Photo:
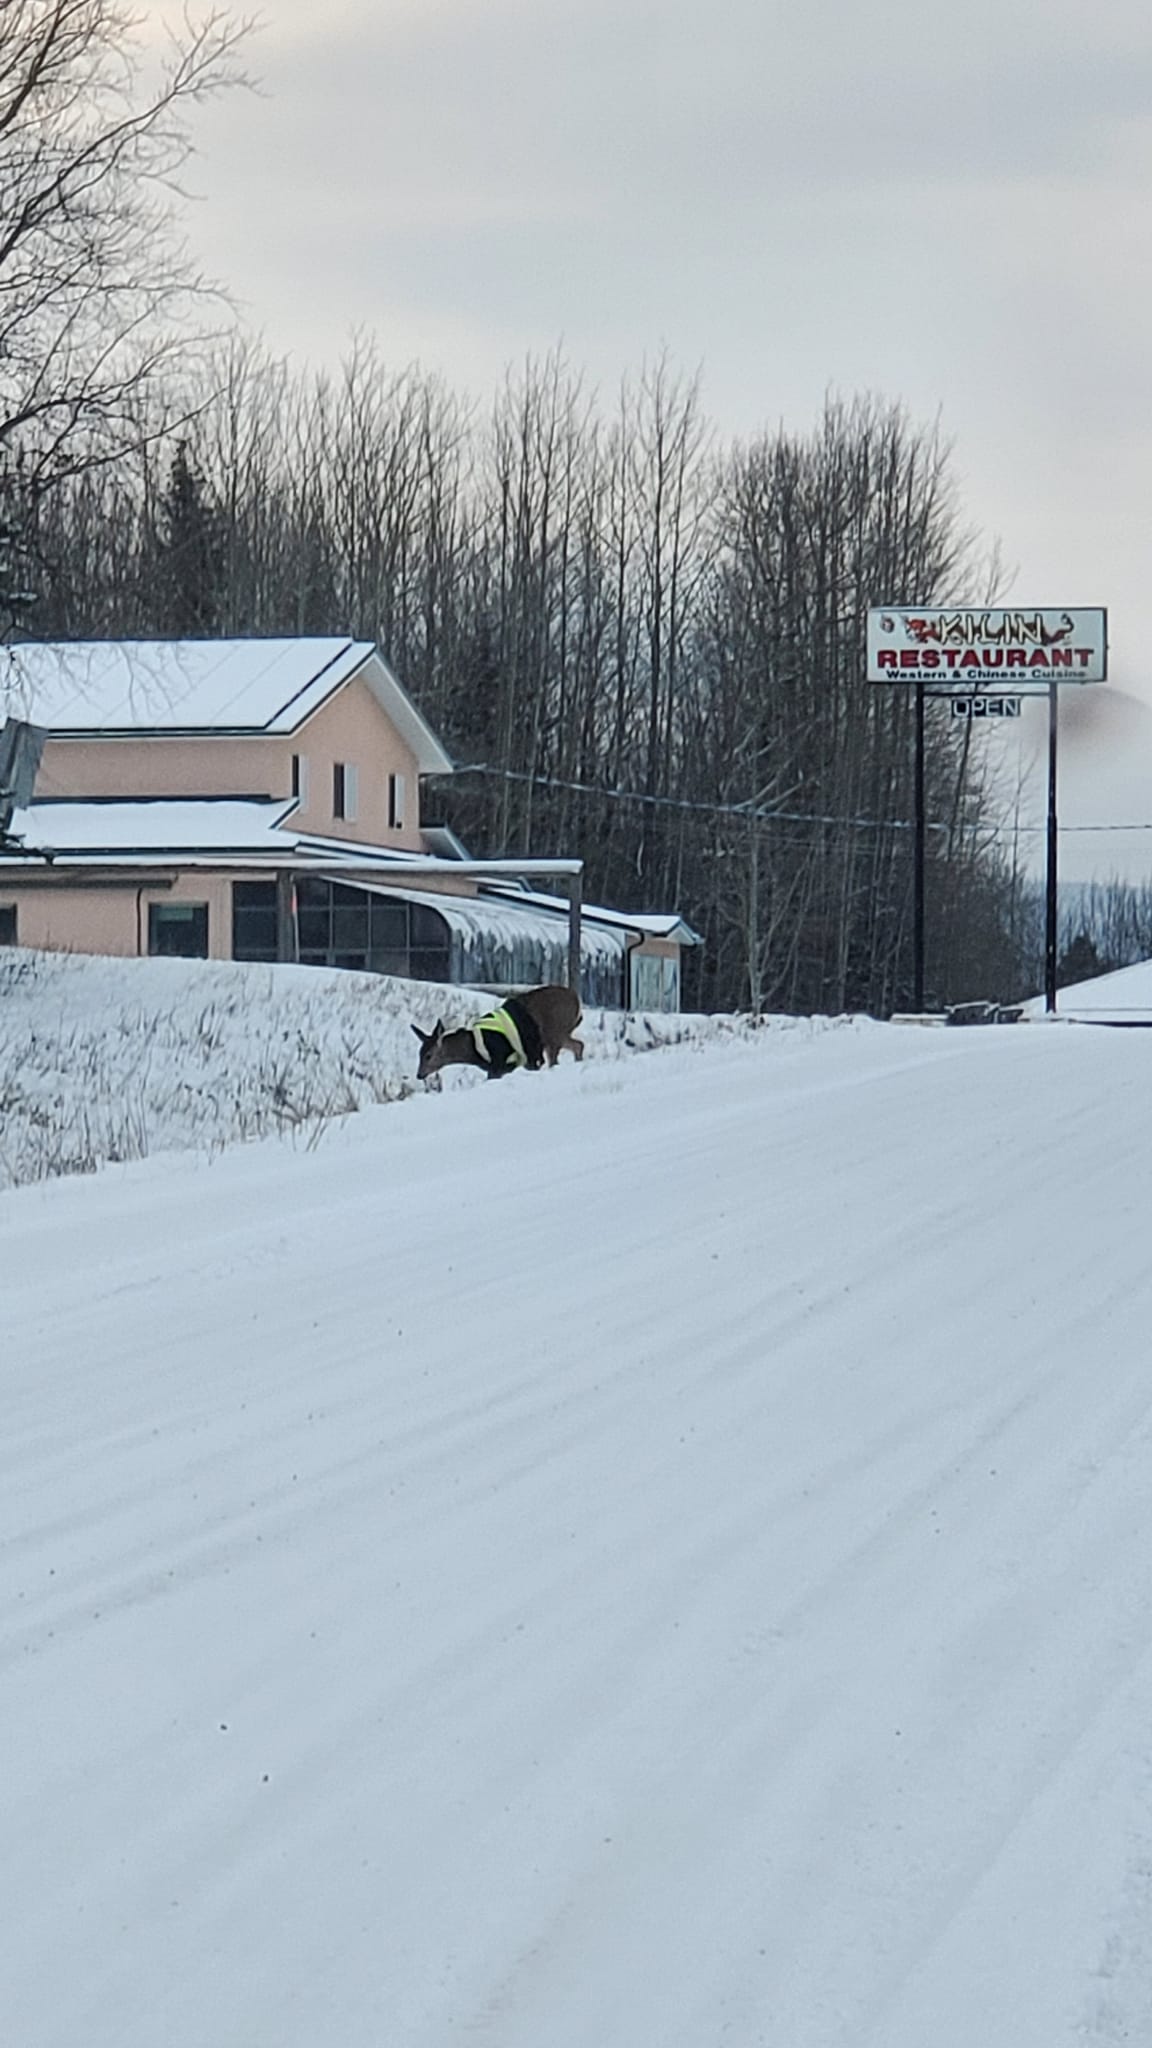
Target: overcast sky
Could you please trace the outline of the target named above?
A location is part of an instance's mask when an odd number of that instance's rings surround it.
[[[263,28],[249,50],[262,95],[225,99],[198,121],[191,229],[198,257],[226,283],[271,349],[317,363],[337,361],[357,326],[374,331],[386,356],[442,370],[457,388],[488,394],[509,362],[557,344],[609,396],[623,373],[664,346],[682,369],[702,369],[705,407],[725,435],[814,422],[828,390],[895,397],[950,436],[968,518],[1001,540],[1019,602],[1109,606],[1114,683],[1152,703],[1152,535],[1147,512],[1152,441],[1152,6],[1146,0],[684,0],[262,0]]]

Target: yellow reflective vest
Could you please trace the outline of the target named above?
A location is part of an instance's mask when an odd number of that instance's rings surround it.
[[[499,1008],[475,1022],[471,1027],[472,1035],[477,1052],[485,1065],[491,1065],[491,1054],[484,1041],[484,1034],[497,1032],[502,1035],[509,1044],[511,1056],[507,1063],[508,1067],[523,1067],[528,1065],[527,1058],[518,1029],[512,1017],[506,1009]]]

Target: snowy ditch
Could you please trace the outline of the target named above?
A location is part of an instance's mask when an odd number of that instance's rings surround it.
[[[209,1150],[279,1133],[315,1145],[330,1119],[409,1096],[418,1088],[412,1023],[427,1030],[441,1015],[450,1029],[476,1015],[491,998],[460,988],[312,968],[152,959],[137,961],[0,948],[0,1187],[24,1184],[174,1150]],[[617,1059],[667,1046],[748,1038],[764,1030],[812,1033],[849,1020],[666,1015],[587,1011],[581,1029],[589,1059]],[[432,1084],[447,1089],[485,1085],[479,1073],[456,1068]],[[536,1076],[504,1084],[536,1085]]]

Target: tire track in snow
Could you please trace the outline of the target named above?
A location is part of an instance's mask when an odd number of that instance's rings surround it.
[[[723,1104],[708,1059],[693,1055],[601,1100],[577,1088],[508,1104],[462,1093],[377,1150],[368,1122],[336,1159],[298,1158],[291,1229],[273,1199],[286,1163],[253,1157],[212,1171],[213,1218],[181,1234],[172,1190],[151,1252],[95,1278],[86,1322],[83,1274],[39,1310],[36,1367],[17,1387],[25,1429],[23,1571],[67,1545],[67,1587],[38,1590],[32,1621],[70,1612],[65,1637],[4,1677],[11,1759],[8,1840],[36,1844],[35,1879],[4,1892],[21,1967],[10,2009],[23,2048],[310,2048],[328,2038],[347,2048],[446,2048],[467,2029],[506,2048],[789,2043],[789,2048],[922,2048],[929,2002],[942,2048],[1068,2048],[1137,1860],[1093,1831],[1092,1808],[1114,1725],[1146,1708],[1149,1581],[1139,1537],[1148,1461],[1141,1132],[1100,1090],[1143,1077],[1146,1060],[1020,1034],[939,1050],[817,1046],[786,1064],[725,1054]],[[1095,1917],[1035,1999],[1042,1933],[1033,1917],[1027,1965],[1002,1947],[978,2035],[972,1984],[1002,1915],[1021,1912],[1029,1843],[1062,1870],[1080,1839],[1093,1844]],[[510,1256],[468,1227],[490,1204],[494,1160],[531,1195]],[[1036,1185],[1063,1132],[1077,1146],[1079,1214]],[[303,1323],[302,1244],[335,1282],[320,1332]],[[118,1190],[116,1232],[147,1229],[149,1174]],[[1018,1261],[964,1266],[975,1218],[994,1246],[1011,1233]],[[412,1176],[423,1143],[437,1153],[426,1205]],[[96,1621],[85,1603],[118,1590],[131,1597]],[[147,1424],[156,1405],[173,1420],[158,1447]],[[988,1168],[991,1133],[1015,1172]]]

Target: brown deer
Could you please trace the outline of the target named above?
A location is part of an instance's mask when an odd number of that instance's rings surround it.
[[[517,1067],[536,1069],[557,1064],[561,1050],[570,1050],[578,1061],[584,1057],[584,1044],[572,1034],[581,1017],[580,1001],[572,989],[551,984],[508,998],[502,1006],[465,1027],[447,1033],[441,1020],[429,1034],[411,1025],[421,1044],[417,1078],[424,1081],[447,1065],[466,1064],[482,1068],[490,1079],[497,1079]]]

